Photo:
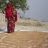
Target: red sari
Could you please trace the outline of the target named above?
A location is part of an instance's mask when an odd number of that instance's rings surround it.
[[[16,16],[18,15],[13,16],[12,4],[11,6],[11,4],[7,4],[6,7],[6,16],[5,16],[7,20],[7,32],[9,33],[14,32],[15,26],[15,22],[17,21],[17,17]]]

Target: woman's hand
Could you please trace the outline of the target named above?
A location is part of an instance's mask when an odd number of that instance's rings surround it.
[[[14,23],[17,24],[17,21]]]

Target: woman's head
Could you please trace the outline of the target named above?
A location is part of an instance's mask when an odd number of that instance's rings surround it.
[[[17,9],[16,8],[16,6],[13,6],[13,10]]]
[[[11,2],[9,2],[6,4],[7,8],[9,7],[13,7],[12,6]]]
[[[13,6],[13,9],[17,8],[15,7],[17,6]]]

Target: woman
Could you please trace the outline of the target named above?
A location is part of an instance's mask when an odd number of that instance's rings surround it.
[[[13,8],[11,3],[7,3],[6,6],[6,16],[5,17],[7,21],[7,32],[9,33],[14,32],[15,26],[15,20],[13,16]]]
[[[16,8],[17,7],[13,6],[13,17],[15,20],[16,23],[17,21],[17,13]]]

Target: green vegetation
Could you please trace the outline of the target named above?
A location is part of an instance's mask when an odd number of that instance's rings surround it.
[[[19,9],[20,8],[24,11],[27,7],[27,2],[26,4],[27,0],[9,0],[12,4],[13,5],[17,6],[15,7]],[[6,3],[6,0],[1,0],[0,3],[0,8],[4,14],[4,12]]]

